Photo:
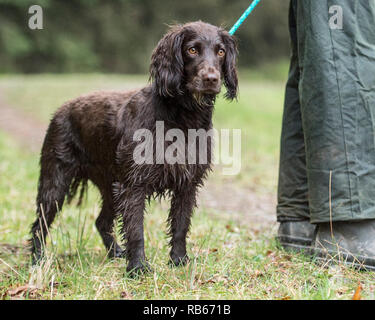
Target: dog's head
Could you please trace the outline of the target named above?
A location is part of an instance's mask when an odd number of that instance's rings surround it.
[[[151,61],[150,72],[154,87],[161,96],[168,97],[173,97],[183,94],[187,91],[195,96],[210,95],[217,95],[220,91],[222,84],[224,84],[227,90],[226,97],[231,100],[237,97],[238,82],[236,68],[236,64],[237,46],[235,38],[223,29],[199,21],[171,27],[170,31],[160,40],[152,55]]]

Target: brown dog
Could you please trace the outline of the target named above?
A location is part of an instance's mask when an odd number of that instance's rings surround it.
[[[199,129],[208,130],[212,128],[212,115],[215,99],[223,83],[227,89],[226,97],[231,100],[235,98],[237,93],[236,56],[237,52],[235,39],[223,29],[201,22],[194,22],[173,27],[160,41],[153,53],[150,69],[152,84],[138,91],[124,92],[93,93],[65,103],[55,114],[49,126],[43,145],[40,162],[41,168],[37,199],[37,218],[32,227],[32,252],[34,264],[41,258],[48,228],[63,205],[66,195],[70,201],[81,185],[80,201],[90,179],[101,191],[103,205],[96,226],[111,257],[122,256],[122,250],[112,236],[114,219],[118,217],[122,219],[122,234],[126,245],[127,271],[140,271],[149,269],[144,252],[143,222],[145,201],[151,197],[169,194],[171,198],[171,207],[168,220],[170,224],[171,246],[170,259],[176,265],[187,262],[186,247],[186,237],[189,229],[192,212],[196,202],[197,188],[201,186],[210,168],[211,158],[205,163],[189,164],[147,163],[139,164],[134,161],[134,151],[137,145],[133,134],[139,129],[147,129],[155,135],[157,121],[163,121],[165,131],[175,127],[187,135],[188,129]],[[207,145],[207,155],[211,153],[211,141]],[[164,142],[166,147],[172,142]],[[157,151],[154,147],[154,159]]]

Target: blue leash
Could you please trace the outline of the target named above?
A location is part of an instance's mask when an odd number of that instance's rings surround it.
[[[240,26],[250,14],[255,8],[261,0],[253,0],[253,1],[251,4],[238,20],[234,25],[229,32],[232,36]]]

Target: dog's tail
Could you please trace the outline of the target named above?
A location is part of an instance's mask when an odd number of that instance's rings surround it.
[[[88,180],[87,178],[80,175],[79,175],[75,177],[74,178],[70,186],[69,191],[67,195],[67,202],[70,204],[73,199],[78,192],[79,187],[80,188],[78,201],[77,205],[80,206],[82,203],[84,197],[87,193],[88,185]]]

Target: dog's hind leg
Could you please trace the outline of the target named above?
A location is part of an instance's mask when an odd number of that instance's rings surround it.
[[[50,226],[55,218],[57,212],[62,208],[66,194],[68,193],[69,187],[73,177],[71,172],[71,168],[65,166],[65,167],[55,161],[54,165],[51,161],[47,165],[50,174],[46,174],[44,167],[45,163],[42,163],[41,175],[39,181],[37,200],[37,217],[31,228],[32,237],[31,242],[31,248],[33,264],[37,263],[41,258],[43,254],[43,246],[45,245]]]
[[[170,226],[169,230],[169,234],[171,237],[170,246],[171,244],[170,261],[174,266],[183,265],[187,263],[189,259],[186,252],[186,239],[190,226],[192,213],[196,203],[196,187],[188,188],[187,189],[174,192],[171,202],[171,208],[169,213],[168,222]]]
[[[96,221],[96,226],[100,234],[104,244],[108,252],[108,257],[112,258],[121,257],[123,256],[123,251],[116,241],[113,234],[114,222],[115,215],[113,206],[112,201],[107,199],[103,199],[103,203],[101,211]]]
[[[73,179],[77,174],[78,163],[75,158],[68,139],[62,135],[56,128],[55,124],[51,123],[46,136],[43,147],[40,164],[41,168],[38,187],[37,204],[37,217],[31,228],[31,246],[32,260],[33,264],[37,263],[41,258],[43,254],[43,248],[46,242],[46,237],[49,231],[49,228],[55,218],[57,212],[62,209],[65,197],[69,192],[69,188]]]

